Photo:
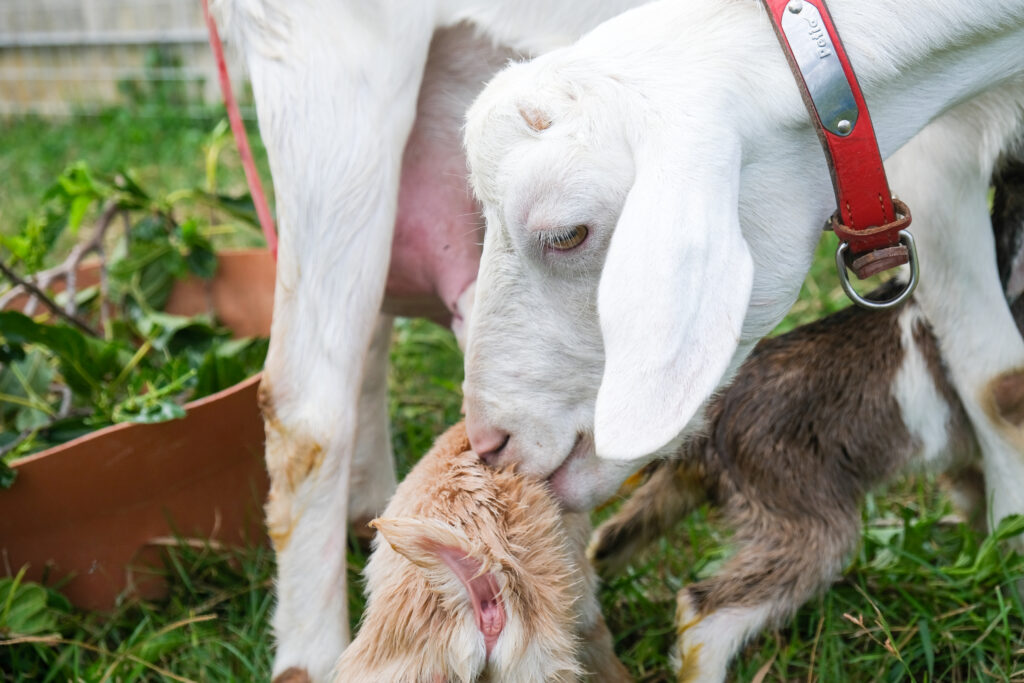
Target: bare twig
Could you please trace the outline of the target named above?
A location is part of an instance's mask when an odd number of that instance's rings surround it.
[[[102,244],[96,249],[100,260],[99,267],[99,276],[100,298],[99,306],[100,324],[101,328],[105,334],[109,334],[109,322],[111,315],[109,307],[109,275],[105,251]]]
[[[68,417],[70,413],[72,405],[73,394],[70,388],[64,384],[56,383],[51,387],[61,395],[61,402],[55,419],[60,420]]]
[[[68,314],[48,296],[34,284],[21,278],[4,264],[0,261],[0,272],[15,285],[20,287],[40,301],[53,313],[84,332],[96,337],[101,336],[86,323],[74,316]]]
[[[23,278],[18,276],[0,263],[4,275],[15,285],[0,298],[0,308],[3,308],[18,295],[29,294],[32,298],[23,311],[28,315],[33,315],[38,303],[42,303],[55,314],[94,336],[101,336],[77,317],[76,297],[77,293],[77,271],[86,256],[94,252],[100,254],[101,262],[100,270],[101,284],[101,320],[105,317],[106,269],[103,259],[103,243],[107,232],[117,214],[124,213],[114,201],[107,201],[97,221],[92,235],[89,239],[74,246],[66,258],[58,265]],[[67,300],[63,309],[59,311],[56,304],[44,292],[56,280],[64,280]]]
[[[78,267],[85,256],[94,251],[101,252],[104,238],[113,217],[118,211],[115,202],[108,202],[97,221],[94,233],[90,239],[75,246],[63,262],[53,267],[22,278],[21,282],[34,284],[38,289],[46,291],[53,282],[60,280],[70,281],[69,292],[73,295],[69,298],[73,301],[75,288],[74,283]],[[32,292],[24,285],[16,285],[0,296],[0,309],[4,308],[17,296]],[[30,316],[35,312],[37,301],[34,299],[25,306],[25,313]],[[75,314],[71,309],[68,314]]]
[[[85,256],[94,251],[102,254],[103,240],[115,216],[121,212],[116,202],[108,201],[105,205],[98,219],[92,236],[88,241],[76,245],[71,251],[62,266],[65,270],[67,302],[65,311],[70,315],[77,315],[77,307],[75,302],[77,291],[77,272],[80,265]]]

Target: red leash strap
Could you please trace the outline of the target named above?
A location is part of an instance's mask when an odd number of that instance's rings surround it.
[[[238,148],[246,179],[258,218],[269,249],[276,261],[277,255],[277,236],[274,220],[271,214],[254,161],[238,106],[232,90],[221,43],[215,23],[209,11],[208,0],[201,0],[205,19],[208,28],[210,44],[217,64],[220,86],[225,103],[230,125]]]
[[[851,254],[844,261],[861,279],[912,260],[912,240],[905,231],[911,220],[909,208],[891,196],[867,105],[824,0],[762,0],[771,17],[774,29],[797,81],[829,163],[838,209],[829,222],[842,243],[841,250]]]

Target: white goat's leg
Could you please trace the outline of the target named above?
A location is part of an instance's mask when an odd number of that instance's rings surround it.
[[[921,282],[916,296],[933,327],[953,383],[975,431],[982,456],[981,468],[987,481],[990,519],[995,522],[1010,513],[1024,513],[1024,427],[1012,400],[1024,396],[1024,344],[1009,309],[998,275],[987,197],[991,174],[998,154],[1019,127],[1019,110],[995,93],[983,100],[960,107],[933,123],[895,155],[888,166],[893,189],[911,206],[921,266]],[[1004,120],[991,114],[1006,109]]]
[[[388,406],[388,364],[393,316],[379,315],[364,366],[364,373],[358,408],[357,442],[351,469],[348,514],[353,535],[368,540],[374,534],[366,524],[383,511],[397,484],[393,450],[390,436]]]
[[[272,485],[265,513],[278,558],[277,605],[273,621],[277,650],[273,672],[282,679],[324,681],[349,639],[346,575],[346,523],[352,461],[357,448],[357,411],[366,360],[385,287],[395,215],[402,154],[410,129],[432,29],[428,4],[329,2],[272,3],[261,0],[236,0],[230,17],[232,33],[246,57],[273,176],[281,236],[272,331],[262,395],[267,428],[267,463]]]

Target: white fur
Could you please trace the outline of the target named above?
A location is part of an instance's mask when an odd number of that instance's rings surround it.
[[[600,279],[597,310],[605,352],[604,370],[595,405],[596,450],[605,457],[628,460],[656,451],[680,432],[679,416],[693,415],[727,370],[736,345],[719,343],[723,339],[738,340],[751,291],[753,264],[740,230],[735,194],[715,186],[719,165],[728,172],[740,162],[738,141],[710,135],[718,149],[707,151],[714,167],[695,168],[682,161],[675,150],[708,146],[708,131],[691,131],[675,125],[668,135],[648,134],[633,143],[636,173],[615,228]],[[685,294],[706,287],[716,292],[716,298],[694,297]],[[603,425],[649,425],[646,429],[603,429]],[[636,278],[640,272],[651,286],[638,292]],[[706,223],[712,230],[693,229]],[[680,189],[666,193],[666,185]]]
[[[679,633],[673,656],[673,668],[680,673],[680,679],[692,683],[719,683],[725,680],[729,663],[736,652],[768,623],[775,605],[768,603],[752,607],[730,607],[721,609],[702,618],[698,617],[690,604],[686,590],[678,593],[676,622]]]
[[[357,419],[356,446],[353,458],[348,506],[349,517],[354,525],[364,524],[381,513],[385,502],[393,492],[396,485],[395,466],[390,436],[390,423],[388,413],[388,357],[390,349],[392,322],[391,316],[379,315],[364,364],[364,376],[357,409]]]
[[[345,574],[346,522],[380,507],[394,485],[380,383],[385,361],[370,341],[384,333],[375,325],[387,274],[402,156],[414,122],[419,91],[430,42],[437,29],[469,20],[494,42],[495,49],[481,54],[478,43],[458,38],[443,49],[466,51],[460,80],[434,79],[438,94],[418,114],[426,118],[460,117],[466,102],[483,85],[501,45],[531,54],[569,43],[601,21],[642,0],[604,0],[584,5],[566,0],[383,0],[367,3],[356,0],[220,0],[216,4],[223,32],[247,63],[274,182],[280,238],[275,310],[264,386],[278,421],[268,434],[267,460],[272,472],[285,470],[294,457],[291,445],[312,443],[323,450],[319,466],[270,504],[287,513],[278,544],[275,676],[290,667],[305,668],[314,681],[323,681],[349,638]],[[474,292],[468,288],[456,303],[456,330],[462,343]]]
[[[1024,344],[1010,313],[996,272],[993,237],[988,210],[987,194],[990,170],[1008,141],[1019,140],[1024,126],[1024,79],[1018,76],[1004,87],[967,102],[927,127],[887,163],[891,182],[915,213],[914,228],[923,269],[916,297],[933,328],[950,375],[976,435],[981,453],[991,520],[997,522],[1007,514],[1024,512],[1024,430],[987,415],[989,381],[1003,372],[1024,367]]]
[[[713,3],[681,0],[649,3],[603,24],[574,45],[510,67],[495,77],[471,108],[465,134],[471,181],[484,209],[487,231],[467,356],[467,419],[479,432],[509,434],[500,462],[518,461],[525,471],[548,478],[566,503],[582,509],[610,496],[632,470],[666,450],[662,442],[700,429],[703,399],[724,383],[755,342],[778,323],[797,296],[823,225],[835,202],[823,153],[773,31],[759,3]],[[992,424],[981,408],[986,385],[999,372],[1024,366],[1024,345],[1012,324],[997,278],[984,189],[998,152],[1019,136],[1024,85],[1024,2],[981,4],[918,0],[900,3],[836,1],[829,5],[869,103],[883,156],[892,154],[934,118],[932,140],[898,155],[914,161],[895,163],[890,185],[911,205],[922,258],[921,304],[936,329],[956,387],[979,431],[991,472],[1004,482],[1024,482],[1020,428]],[[568,253],[542,249],[543,234],[581,223],[590,226],[588,241]],[[1024,487],[995,483],[998,514],[1024,509]],[[630,200],[642,190],[647,228],[620,241],[618,230],[635,231]],[[551,125],[540,132],[526,124],[519,110],[539,112]],[[572,450],[580,437],[593,434],[598,448]],[[746,252],[754,261],[749,300],[742,294],[748,277]]]
[[[904,357],[892,385],[892,393],[900,407],[903,422],[910,436],[919,445],[915,452],[915,459],[932,471],[941,472],[949,468],[953,457],[957,455],[951,447],[949,436],[952,413],[949,403],[942,397],[929,370],[925,359],[914,338],[914,327],[919,324],[926,324],[926,320],[917,307],[908,307],[899,319],[901,345],[904,350]],[[857,387],[849,387],[849,391],[857,391]]]

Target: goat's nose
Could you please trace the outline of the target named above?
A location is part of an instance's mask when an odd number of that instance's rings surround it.
[[[509,441],[509,434],[493,425],[475,418],[475,413],[471,412],[466,417],[467,435],[470,441],[473,451],[477,453],[482,460],[489,465],[494,465],[498,457]]]

